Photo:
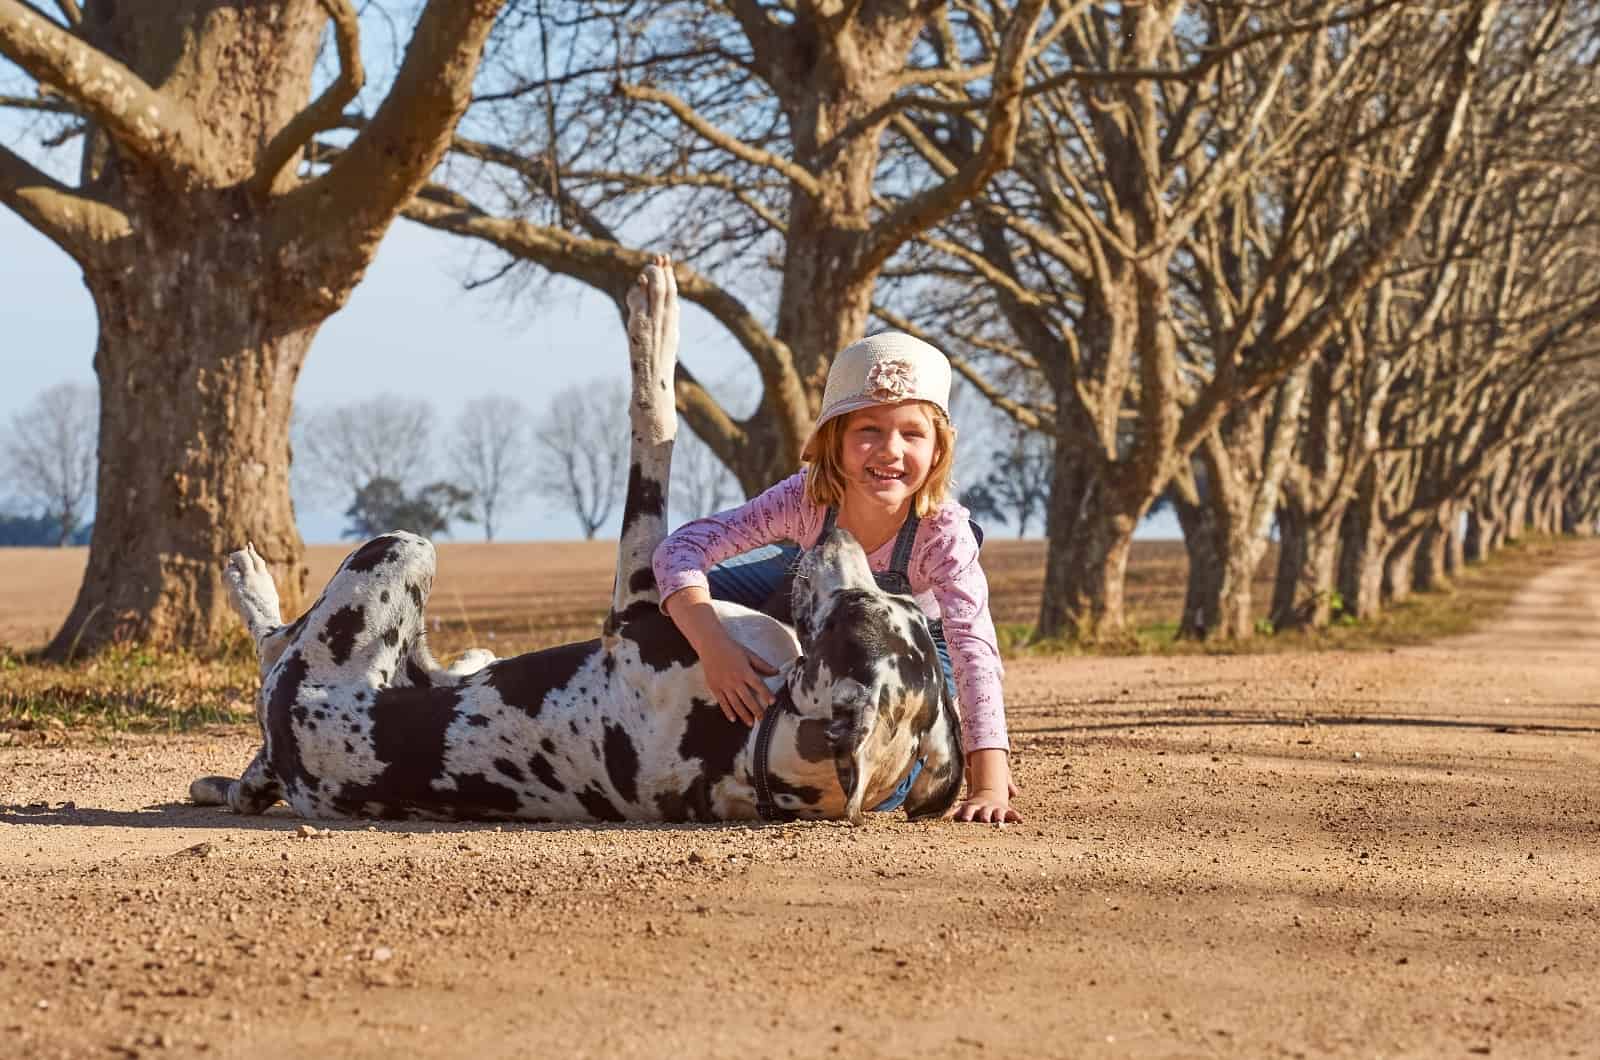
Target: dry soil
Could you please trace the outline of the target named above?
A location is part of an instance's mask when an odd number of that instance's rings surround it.
[[[1599,706],[1600,543],[1533,581],[1503,616],[1468,638],[1371,654],[1014,660],[1007,685],[1024,824],[1003,829],[876,816],[867,826],[585,827],[409,826],[317,823],[313,834],[281,810],[249,820],[183,803],[190,777],[242,768],[254,739],[242,729],[0,750],[0,1056],[908,1056],[1600,1056],[1600,710]]]

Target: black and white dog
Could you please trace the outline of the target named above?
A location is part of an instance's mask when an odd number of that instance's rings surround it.
[[[366,542],[346,559],[318,601],[292,625],[281,625],[277,594],[265,565],[251,547],[228,557],[226,571],[235,604],[258,647],[264,680],[256,708],[264,745],[239,779],[206,777],[190,785],[193,801],[259,814],[282,798],[302,816],[464,819],[713,821],[776,817],[861,819],[862,810],[887,797],[919,758],[925,763],[904,804],[910,817],[939,816],[959,797],[963,763],[958,721],[930,635],[913,600],[878,590],[859,544],[837,529],[806,554],[794,583],[795,630],[758,612],[719,602],[718,610],[735,638],[782,668],[774,683],[777,703],[755,729],[726,720],[707,688],[695,653],[661,609],[650,559],[664,532],[667,486],[676,420],[672,382],[676,362],[678,305],[671,265],[660,258],[645,270],[628,296],[633,451],[613,599],[602,638],[504,659],[474,650],[447,670],[435,662],[425,643],[425,609],[435,570],[435,551],[424,538],[397,531]]]

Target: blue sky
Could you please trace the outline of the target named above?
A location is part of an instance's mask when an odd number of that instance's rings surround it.
[[[499,286],[467,293],[462,278],[487,274],[499,262],[469,243],[402,221],[396,223],[348,305],[323,325],[300,379],[296,400],[300,407],[334,406],[384,391],[431,400],[442,433],[466,400],[492,393],[516,396],[538,414],[554,391],[585,381],[626,378],[624,328],[610,303],[575,281],[553,279],[510,300]],[[41,390],[58,382],[94,383],[92,360],[96,331],[93,305],[74,262],[9,211],[0,206],[0,412],[0,429]],[[680,358],[703,380],[755,392],[754,367],[717,324],[694,307],[686,305]],[[579,534],[575,518],[534,498],[500,520],[503,539],[566,539]],[[296,510],[307,542],[337,541],[344,524],[342,506],[298,496]],[[0,111],[0,140],[27,153],[34,140],[15,117]],[[1168,513],[1146,522],[1140,537],[1179,537],[1175,520]],[[69,180],[76,153],[70,146],[48,158],[58,175]],[[477,528],[463,526],[458,537],[473,539]],[[978,425],[962,423],[970,440]],[[600,533],[615,534],[615,521]]]

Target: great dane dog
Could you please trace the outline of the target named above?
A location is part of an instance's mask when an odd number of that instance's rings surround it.
[[[904,804],[910,817],[942,815],[959,796],[963,763],[958,721],[929,632],[913,599],[880,592],[856,540],[836,529],[806,554],[793,582],[794,628],[736,605],[717,605],[735,638],[782,668],[774,683],[777,702],[756,728],[726,720],[706,685],[696,655],[661,608],[650,559],[663,534],[675,419],[673,388],[678,332],[677,290],[669,261],[657,257],[628,293],[632,456],[613,597],[601,638],[503,659],[475,650],[447,669],[436,663],[425,643],[425,609],[435,570],[435,548],[424,538],[396,531],[364,543],[345,560],[317,602],[293,624],[281,625],[277,593],[265,565],[252,547],[229,556],[225,570],[233,601],[258,648],[263,678],[256,709],[264,745],[239,779],[206,776],[191,784],[192,800],[257,815],[281,799],[303,817],[656,821],[862,817],[862,810],[887,797],[919,758],[925,763]]]

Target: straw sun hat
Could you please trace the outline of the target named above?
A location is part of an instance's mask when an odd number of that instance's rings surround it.
[[[803,461],[815,461],[814,444],[820,426],[832,419],[871,406],[917,400],[934,404],[947,416],[952,373],[947,357],[933,345],[905,333],[887,332],[865,338],[841,350],[831,365],[819,416],[802,451]]]

